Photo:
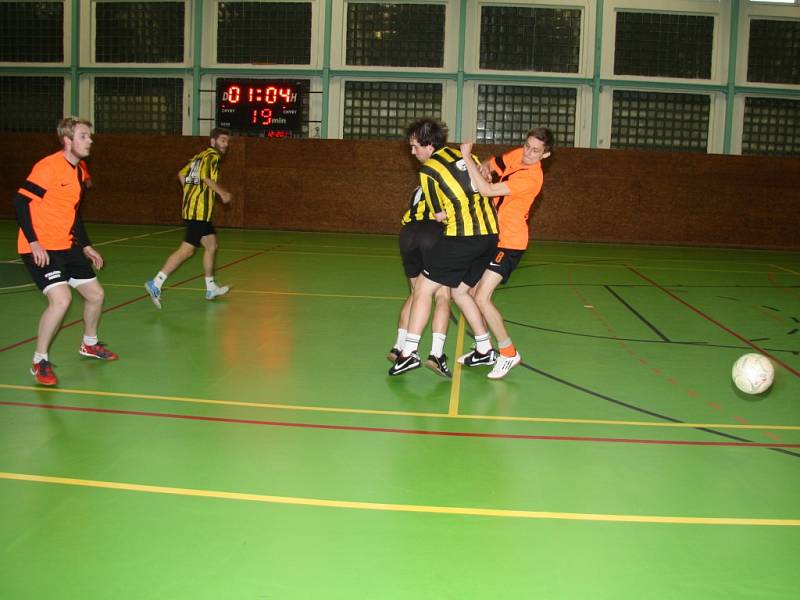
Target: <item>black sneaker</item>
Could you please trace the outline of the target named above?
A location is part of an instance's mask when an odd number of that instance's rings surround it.
[[[486,365],[490,366],[496,363],[497,357],[495,350],[491,348],[487,353],[482,354],[473,349],[468,353],[458,358],[457,361],[461,364],[472,367]]]
[[[397,358],[393,366],[389,369],[388,374],[391,376],[395,376],[420,367],[421,365],[421,361],[417,352],[412,352],[409,356],[405,357],[401,355]]]
[[[442,354],[439,358],[430,353],[426,361],[425,366],[442,376],[450,379],[452,376],[447,364],[447,358],[445,354]]]
[[[390,362],[394,363],[401,354],[401,349],[397,348],[398,347],[394,347],[387,353],[387,358]]]

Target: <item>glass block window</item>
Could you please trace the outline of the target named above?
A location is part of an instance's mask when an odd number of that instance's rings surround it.
[[[64,62],[64,2],[0,2],[0,62]]]
[[[754,20],[750,21],[750,32],[748,50],[748,63],[747,80],[751,82],[761,82],[791,84],[800,84],[800,20],[791,21],[769,20]]]
[[[308,65],[311,61],[311,41],[312,7],[311,2],[219,2],[217,14],[218,21],[217,34],[217,62],[229,64],[297,64]]]
[[[184,2],[96,2],[95,7],[96,30],[95,49],[95,60],[100,63],[184,63]]]
[[[360,66],[424,67],[443,68],[445,32],[445,6],[440,4],[379,4],[350,2],[347,6],[346,64]]]
[[[710,99],[708,95],[678,93],[668,93],[625,90],[615,90],[613,96],[611,148],[636,148],[707,153],[710,107]]]
[[[521,143],[530,129],[540,126],[547,127],[554,133],[556,146],[564,146],[575,147],[575,119],[577,100],[577,90],[573,88],[558,88],[512,85],[499,85],[481,84],[478,89],[477,124],[476,141],[480,143],[501,144],[514,144]]]
[[[706,79],[711,78],[711,72],[714,26],[714,16],[656,13],[618,12],[616,22],[614,73],[620,75]]]
[[[343,139],[403,139],[407,125],[415,119],[424,116],[441,119],[442,85],[437,83],[391,82],[368,81],[346,81],[345,86],[345,97]]]
[[[800,156],[800,100],[789,99],[754,97],[746,97],[745,102],[742,143],[742,155],[763,155]]]
[[[174,78],[99,77],[94,80],[94,105],[95,109],[94,122],[96,131],[114,133],[139,133],[182,134],[183,94],[183,79]]]
[[[56,127],[64,114],[64,78],[57,77],[0,76],[0,131],[9,132],[55,132]]]
[[[579,68],[581,28],[581,9],[542,8],[502,6],[483,6],[481,10],[480,39],[480,69],[577,73]]]

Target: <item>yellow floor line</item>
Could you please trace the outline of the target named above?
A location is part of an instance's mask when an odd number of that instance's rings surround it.
[[[457,362],[457,357],[463,353],[465,326],[465,320],[462,314],[458,322],[457,336],[455,349],[455,353],[451,361],[453,366],[452,377],[452,383],[448,411],[448,416],[457,416],[459,411],[460,386],[462,365]]]
[[[690,429],[701,428],[754,430],[769,430],[800,431],[800,425],[769,425],[731,423],[690,423],[630,421],[616,420],[534,417],[494,415],[450,414],[435,412],[421,412],[347,408],[343,407],[327,407],[279,404],[157,395],[62,388],[0,384],[0,389],[45,393],[64,394],[188,403],[244,407],[248,408],[347,414],[360,414],[388,416],[438,418],[461,420],[482,420],[512,422],[589,425],[602,425],[644,427],[686,428]]]
[[[800,519],[739,518],[735,517],[693,517],[553,512],[469,507],[461,507],[381,503],[280,496],[182,488],[58,477],[4,472],[0,472],[0,479],[117,490],[254,502],[332,508],[472,516],[509,518],[571,520],[578,521],[622,522],[701,525],[776,526],[800,526]]]
[[[276,295],[285,296],[310,297],[319,297],[343,299],[391,300],[392,301],[405,300],[406,296],[386,296],[364,295],[340,294],[331,294],[300,292],[293,292],[241,289],[234,287],[231,291],[240,294]],[[205,291],[206,287],[200,288],[187,286],[171,287],[167,286],[166,291],[170,292],[174,291],[179,292],[192,292]],[[142,287],[141,284],[130,284],[108,283],[103,282],[104,287],[134,288],[138,289]]]

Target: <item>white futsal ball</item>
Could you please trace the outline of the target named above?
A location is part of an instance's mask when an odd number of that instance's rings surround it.
[[[774,377],[774,367],[768,358],[760,354],[754,353],[749,353],[740,357],[735,363],[732,370],[732,377],[735,384],[738,389],[748,394],[758,394],[764,392],[772,385]]]

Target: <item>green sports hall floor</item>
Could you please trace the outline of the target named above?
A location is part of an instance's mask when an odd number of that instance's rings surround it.
[[[217,279],[234,287],[228,297],[205,302],[199,256],[168,279],[161,312],[147,298],[142,287],[182,238],[181,228],[90,224],[89,232],[108,263],[99,275],[107,294],[100,335],[122,358],[108,364],[78,356],[80,303],[75,301],[49,354],[61,382],[56,389],[36,387],[28,370],[43,298],[29,286],[0,292],[0,597],[4,600],[178,599],[251,600],[318,599],[798,599],[800,584],[800,253],[534,242],[517,272],[496,298],[524,361],[501,382],[486,379],[487,368],[455,369],[452,381],[423,369],[390,379],[386,354],[394,339],[396,315],[406,291],[394,236],[221,230]],[[770,392],[748,397],[732,387],[730,369],[737,357],[752,350],[770,356],[777,369]],[[453,358],[470,345],[456,310],[445,350]],[[0,220],[3,262],[15,260],[15,224]],[[19,266],[4,262],[5,286]]]

